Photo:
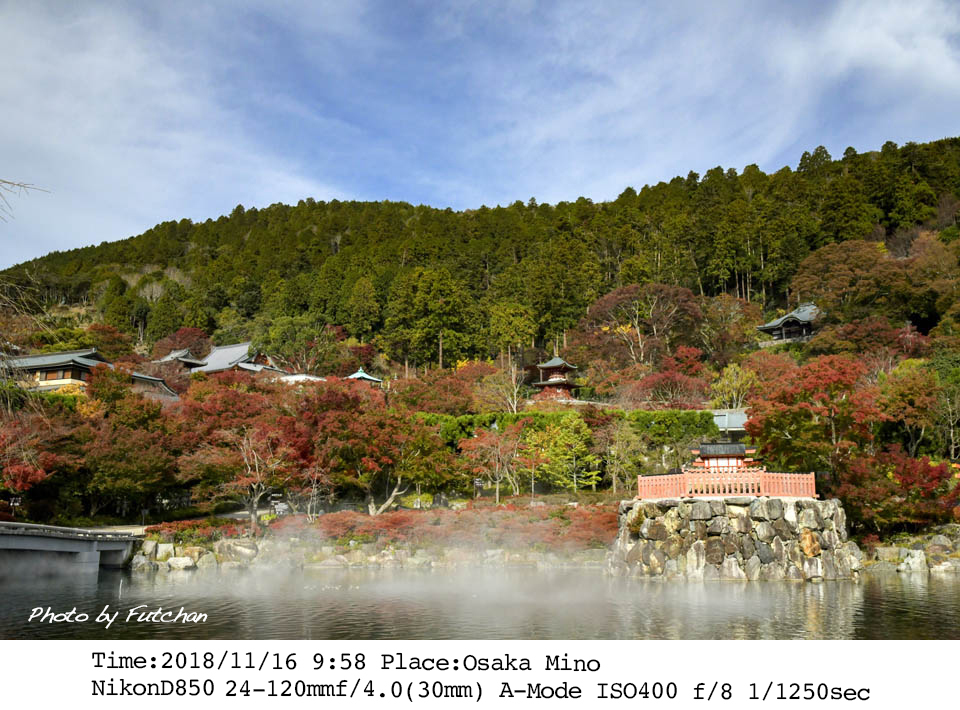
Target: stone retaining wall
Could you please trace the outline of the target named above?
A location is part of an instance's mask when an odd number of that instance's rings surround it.
[[[727,497],[729,498],[638,500],[622,501],[619,510],[619,535],[607,559],[608,572],[618,576],[643,576],[704,581],[806,580],[815,582],[840,579],[858,579],[862,556],[857,544],[847,540],[846,515],[839,501],[807,498]]]

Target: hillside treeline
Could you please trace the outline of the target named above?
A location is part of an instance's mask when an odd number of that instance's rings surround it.
[[[553,205],[517,202],[509,206],[456,211],[392,202],[301,201],[295,206],[276,204],[264,209],[235,208],[230,215],[200,223],[168,221],[130,239],[51,254],[7,270],[4,280],[31,284],[43,305],[84,305],[100,319],[148,345],[184,327],[200,328],[220,344],[252,338],[267,342],[287,334],[334,324],[362,343],[373,343],[393,361],[420,365],[493,355],[512,345],[550,346],[579,324],[595,300],[625,285],[653,283],[685,288],[700,298],[725,294],[757,305],[766,315],[811,294],[797,293],[793,280],[805,259],[825,246],[856,240],[881,243],[891,258],[907,257],[921,228],[938,233],[942,242],[956,240],[960,189],[960,137],[923,144],[886,144],[878,151],[858,155],[851,147],[837,160],[822,147],[803,154],[797,166],[766,174],[753,164],[740,171],[718,167],[623,193],[612,202],[595,203],[585,198]],[[911,318],[923,333],[934,327],[941,313],[928,310]]]

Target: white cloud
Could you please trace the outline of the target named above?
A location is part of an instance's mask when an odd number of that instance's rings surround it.
[[[293,155],[283,156],[265,147],[248,129],[249,118],[230,104],[230,89],[215,83],[222,68],[197,45],[184,46],[149,31],[139,18],[111,7],[83,6],[67,13],[55,5],[40,13],[33,4],[6,8],[0,31],[0,44],[17,62],[0,76],[0,102],[4,107],[4,132],[0,139],[3,174],[50,190],[15,199],[13,220],[0,227],[0,267],[48,251],[121,238],[168,219],[216,217],[239,203],[261,206],[280,201],[293,203],[309,194],[318,198],[344,197],[342,190],[313,175]]]
[[[922,141],[956,133],[954,117],[960,109],[960,7],[945,0],[817,5],[688,2],[653,7],[629,3],[462,2],[440,8],[429,2],[401,7],[389,2],[250,2],[216,5],[180,2],[141,6],[8,3],[4,8],[0,44],[14,61],[0,77],[5,130],[0,137],[0,176],[34,183],[52,190],[15,198],[15,221],[0,225],[0,267],[48,251],[128,236],[166,219],[217,217],[239,203],[249,206],[316,198],[402,199],[458,208],[526,200],[613,199],[622,189],[720,165],[739,168],[752,162],[774,170],[822,142],[835,154],[848,145],[871,150],[889,139]]]

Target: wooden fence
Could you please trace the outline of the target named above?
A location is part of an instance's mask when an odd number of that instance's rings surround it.
[[[684,471],[678,474],[638,476],[638,498],[645,499],[726,496],[816,497],[814,473],[787,473],[769,472],[761,468],[721,468]]]

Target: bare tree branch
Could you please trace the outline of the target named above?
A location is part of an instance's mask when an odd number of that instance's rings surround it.
[[[13,195],[18,196],[30,191],[34,191],[49,192],[49,191],[29,183],[20,182],[0,179],[0,221],[6,222],[8,218],[13,218],[13,209],[7,195]]]

